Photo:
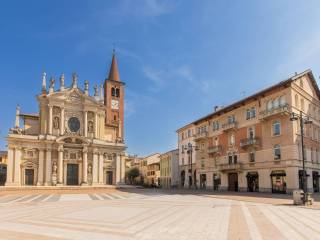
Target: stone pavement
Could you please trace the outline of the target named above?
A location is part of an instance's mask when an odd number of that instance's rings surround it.
[[[38,191],[19,194],[5,194],[0,197],[0,239],[24,239],[28,240],[47,239],[109,239],[176,240],[235,239],[270,239],[274,240],[281,239],[320,239],[320,210],[312,209],[284,204],[272,204],[255,201],[248,201],[231,198],[227,193],[224,199],[222,194],[215,196],[208,194],[196,194],[147,190],[137,190],[123,191],[112,190],[114,191],[82,192],[44,192]]]

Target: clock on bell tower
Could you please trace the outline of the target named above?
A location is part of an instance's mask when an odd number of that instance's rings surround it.
[[[112,59],[109,74],[107,79],[105,79],[104,86],[104,101],[106,112],[106,117],[105,121],[106,127],[114,129],[115,135],[115,139],[118,141],[123,141],[124,137],[124,89],[125,83],[120,81],[120,77],[115,52],[113,51]]]

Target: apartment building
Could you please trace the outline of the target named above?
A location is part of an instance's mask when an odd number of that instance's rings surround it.
[[[179,162],[178,164],[179,158],[179,151],[180,150],[176,149],[167,152],[163,154],[161,154],[160,159],[160,186],[163,188],[169,188],[178,187],[179,183]]]
[[[178,143],[179,159],[178,163],[179,173],[179,184],[180,188],[190,188],[196,186],[195,182],[196,170],[196,153],[195,151],[196,147],[194,139],[196,134],[196,126],[191,123],[177,130],[178,136]]]
[[[185,180],[185,170],[182,163],[191,159],[193,174],[189,176],[198,188],[218,190],[271,192],[276,193],[291,193],[294,189],[302,188],[302,153],[300,129],[299,122],[291,119],[291,113],[301,113],[313,122],[305,126],[304,138],[308,190],[312,192],[319,192],[320,160],[320,92],[312,71],[307,70],[230,105],[219,109],[177,130],[179,150],[180,186]],[[185,133],[190,130],[192,134],[187,138]],[[189,172],[192,167],[188,167]]]
[[[160,155],[159,153],[155,153],[153,154],[148,156],[143,159],[144,171],[145,176],[144,177],[144,184],[151,186],[159,186],[160,184]]]

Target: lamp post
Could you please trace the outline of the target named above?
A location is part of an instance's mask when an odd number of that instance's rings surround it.
[[[312,122],[309,118],[308,116],[303,116],[303,114],[301,110],[299,114],[292,112],[291,115],[290,119],[291,121],[295,121],[299,120],[300,122],[300,130],[301,140],[302,156],[303,172],[302,181],[302,185],[304,193],[304,200],[303,198],[304,204],[307,200],[307,177],[306,173],[305,164],[304,139],[304,124],[312,124]]]
[[[190,143],[189,142],[187,147],[185,147],[185,150],[187,150],[187,153],[189,157],[188,156],[189,164],[189,170],[188,168],[189,176],[189,188],[193,187],[192,186],[192,179],[193,181],[192,176],[192,156],[193,150],[198,150],[196,146],[194,146]],[[196,184],[194,180],[195,185],[194,183],[196,189]]]

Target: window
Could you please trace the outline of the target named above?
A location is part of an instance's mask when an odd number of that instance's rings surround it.
[[[279,108],[280,102],[279,103],[279,98],[276,98],[273,102],[273,106],[275,109]]]
[[[251,116],[250,111],[250,109],[247,109],[246,112],[246,120],[249,120]]]
[[[249,155],[249,161],[251,162],[255,162],[255,152],[250,152]]]
[[[254,133],[254,128],[253,127],[249,127],[248,130],[248,138],[253,139],[255,134]]]
[[[112,87],[111,90],[111,95],[114,96],[116,95],[115,88]]]
[[[278,144],[274,146],[274,159],[277,160],[281,159],[281,152],[280,145]]]
[[[229,164],[232,164],[233,157],[231,153],[230,154],[229,152],[228,157]]]
[[[213,121],[212,124],[213,128],[212,126],[213,131],[215,131],[219,130],[219,122],[217,121]]]
[[[280,134],[281,126],[280,121],[277,121],[273,123],[273,136],[279,136]]]
[[[234,164],[232,163],[236,164],[237,162],[237,156],[236,152],[230,153],[232,152],[228,153],[228,160],[229,164]]]
[[[255,118],[256,114],[256,110],[255,107],[252,107],[251,110],[251,118]]]
[[[235,116],[233,115],[229,116],[228,117],[228,124],[236,123],[235,122]]]
[[[191,137],[191,130],[189,128],[188,133],[188,137]]]
[[[310,151],[311,158],[311,162],[315,161],[314,160],[313,152],[313,148],[311,148]]]
[[[115,95],[116,97],[120,97],[120,89],[116,88]]]

